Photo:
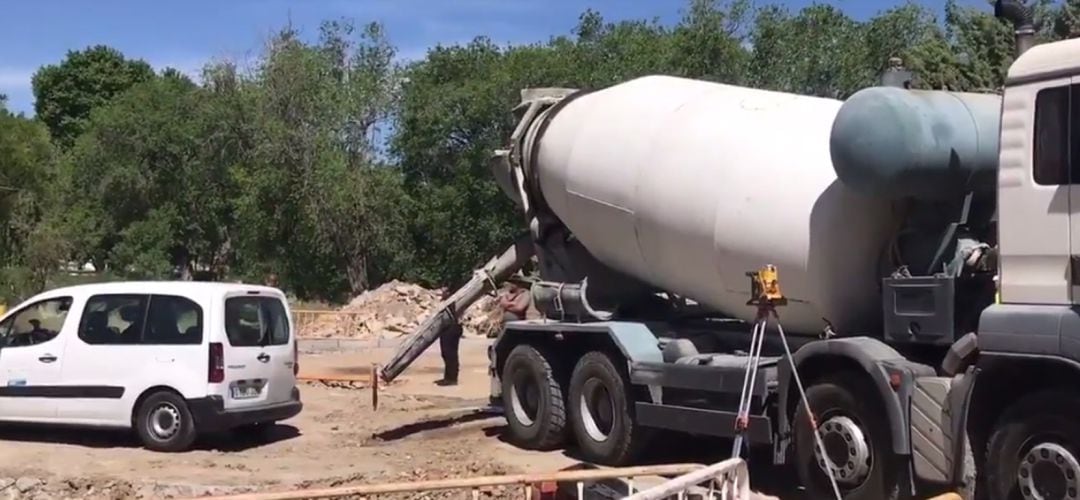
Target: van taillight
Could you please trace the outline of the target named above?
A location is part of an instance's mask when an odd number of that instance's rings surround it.
[[[209,343],[209,360],[208,383],[220,383],[224,381],[224,364],[223,345],[220,343]]]
[[[293,369],[294,377],[298,376],[299,368],[298,345],[294,339],[293,352],[294,358],[293,365]]]

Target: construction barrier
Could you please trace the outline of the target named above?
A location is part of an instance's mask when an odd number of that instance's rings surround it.
[[[749,476],[746,462],[739,458],[733,458],[708,466],[697,464],[676,464],[600,469],[568,470],[546,473],[525,474],[362,485],[315,489],[301,489],[271,492],[259,492],[199,498],[203,500],[298,500],[348,497],[375,498],[384,494],[463,490],[471,491],[471,497],[477,500],[484,489],[521,487],[520,494],[502,497],[529,500],[541,500],[555,498],[559,491],[559,485],[574,484],[575,498],[584,499],[588,484],[608,480],[622,480],[628,490],[624,500],[665,500],[669,499],[750,500],[763,497],[750,491]],[[678,476],[656,486],[635,492],[634,479],[649,476]],[[927,500],[964,500],[957,493],[946,493]]]
[[[500,487],[521,487],[521,493],[510,498],[522,498],[527,500],[553,498],[558,484],[573,483],[576,487],[578,498],[583,498],[587,483],[604,480],[619,479],[626,480],[630,494],[634,493],[634,479],[646,476],[682,476],[696,471],[709,469],[709,474],[720,474],[712,467],[706,467],[700,464],[669,464],[663,465],[602,469],[570,470],[547,473],[523,474],[408,482],[348,486],[319,489],[306,489],[272,492],[263,492],[210,497],[203,497],[203,500],[294,500],[336,498],[350,496],[370,497],[382,494],[407,493],[454,490],[471,490],[473,498],[478,498],[482,490]],[[723,498],[735,500],[746,500],[749,496],[741,497],[731,496]],[[745,464],[741,462],[734,467],[741,466],[745,475]]]
[[[707,499],[728,500],[749,500],[751,496],[747,464],[741,458],[731,458],[704,468],[690,472],[661,484],[629,496],[625,500],[660,500],[676,497],[682,499],[689,493],[699,493],[699,497]]]

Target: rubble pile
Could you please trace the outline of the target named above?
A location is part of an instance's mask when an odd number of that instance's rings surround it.
[[[441,289],[431,290],[418,285],[394,280],[372,290],[366,291],[332,314],[311,314],[310,318],[301,313],[298,318],[299,336],[309,338],[352,338],[395,337],[411,333],[427,318],[436,311],[445,290]],[[470,307],[461,321],[465,335],[487,335],[497,330],[501,317],[496,298],[486,295]]]

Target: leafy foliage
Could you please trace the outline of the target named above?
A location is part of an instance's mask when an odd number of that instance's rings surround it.
[[[491,180],[488,164],[492,151],[504,145],[515,124],[511,112],[525,87],[599,88],[644,75],[660,73],[841,99],[876,82],[894,56],[917,73],[916,87],[996,92],[1012,59],[1012,28],[992,15],[992,9],[947,2],[943,20],[915,2],[901,3],[863,22],[820,2],[797,11],[740,0],[688,0],[677,24],[645,19],[608,22],[598,11],[586,10],[570,32],[539,43],[500,46],[481,36],[467,43],[434,47],[422,59],[402,68],[380,24],[324,23],[310,41],[293,29],[284,29],[271,38],[251,70],[227,61],[208,64],[197,80],[170,68],[156,75],[148,65],[102,45],[71,52],[60,64],[44,67],[33,77],[37,119],[14,116],[0,108],[0,294],[14,297],[43,287],[48,276],[66,264],[92,262],[98,270],[122,278],[264,279],[273,272],[287,290],[302,298],[339,299],[397,277],[434,285],[451,284],[508,243],[521,226],[520,216]],[[1040,0],[1037,9],[1039,36],[1043,41],[1073,36],[1080,30],[1080,1]]]
[[[118,51],[110,47],[98,45],[79,51],[70,51],[62,64],[41,67],[32,78],[36,114],[48,127],[50,132],[59,145],[67,147],[83,130],[92,110],[105,104],[134,85],[152,78],[154,73],[148,64],[140,60],[128,60]]]

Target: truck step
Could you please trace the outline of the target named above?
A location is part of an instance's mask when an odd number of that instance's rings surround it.
[[[653,385],[667,388],[692,390],[737,395],[741,394],[748,356],[721,355],[708,355],[710,364],[647,362],[636,362],[631,365],[631,383],[641,385]],[[761,400],[768,396],[770,387],[777,383],[777,361],[781,358],[769,357],[762,357],[752,392],[754,398]]]
[[[703,409],[670,405],[636,402],[635,407],[638,422],[643,426],[720,437],[732,437],[736,436],[735,427],[736,413],[727,411]],[[756,444],[771,444],[773,440],[771,420],[766,416],[750,415],[747,436],[748,442]]]

